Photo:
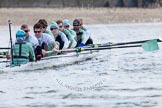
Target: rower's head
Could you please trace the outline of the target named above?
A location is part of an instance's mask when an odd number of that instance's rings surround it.
[[[42,33],[42,25],[40,23],[36,23],[33,28],[35,36],[38,38],[40,38]]]
[[[28,26],[29,25],[24,24],[21,26],[21,31],[22,29],[25,33],[27,38],[29,35],[30,30]]]
[[[57,23],[53,21],[50,23],[50,29],[53,35],[56,36],[57,36],[59,29],[59,27]]]
[[[64,27],[63,26],[63,21],[61,20],[57,20],[56,22],[58,26],[60,31],[63,31]]]
[[[39,22],[42,26],[42,32],[44,33],[46,30],[48,26],[48,24],[46,20],[44,19],[39,19],[38,24]]]
[[[69,29],[70,25],[70,21],[66,19],[64,21],[63,19],[63,24],[65,29]]]
[[[77,19],[80,21],[80,27],[83,27],[83,19],[81,18]]]
[[[18,39],[24,40],[26,35],[24,31],[25,30],[18,30],[16,33],[16,40],[20,40]]]
[[[76,31],[78,31],[80,27],[80,23],[81,24],[79,20],[77,19],[76,18],[73,22],[73,29]]]

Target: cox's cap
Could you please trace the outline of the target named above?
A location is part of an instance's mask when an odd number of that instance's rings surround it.
[[[18,30],[16,33],[16,37],[17,39],[20,38],[25,38],[26,35],[24,31],[22,30]]]

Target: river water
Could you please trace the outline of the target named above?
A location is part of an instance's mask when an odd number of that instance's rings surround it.
[[[56,107],[61,108],[72,108],[70,107],[77,108],[125,108],[129,107],[134,108],[162,108],[162,77],[161,73],[162,65],[162,50],[157,51],[153,52],[147,52],[140,48],[129,48],[125,49],[114,49],[110,50],[100,51],[98,56],[86,61],[76,63],[72,65],[67,65],[59,67],[55,67],[47,68],[43,70],[36,70],[25,72],[0,72],[0,108],[35,108],[33,107],[42,108],[52,108]],[[162,35],[162,23],[149,23],[145,24],[123,24],[101,25],[87,25],[88,30],[91,32],[95,43],[99,43],[114,42],[114,43],[121,42],[135,41],[142,40],[160,38]],[[9,35],[8,31],[8,27],[0,26],[0,47],[8,46]],[[13,38],[16,31],[19,27],[12,27],[12,34]],[[162,46],[159,42],[159,47],[162,48]]]

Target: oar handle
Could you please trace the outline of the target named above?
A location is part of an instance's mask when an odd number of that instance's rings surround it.
[[[69,52],[73,52],[77,51],[77,48],[73,49],[69,49],[63,50],[58,50],[58,52],[56,53],[59,53]],[[46,54],[52,54],[54,52],[52,51],[46,51]]]

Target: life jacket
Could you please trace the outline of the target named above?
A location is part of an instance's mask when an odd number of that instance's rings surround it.
[[[25,59],[29,59],[29,57],[27,56],[22,56],[22,44],[26,44],[26,42],[22,40],[18,40],[15,44],[19,45],[19,54],[17,55],[12,55],[14,56],[12,57],[17,59],[18,58]]]
[[[64,43],[61,38],[61,35],[58,35],[55,39],[58,43],[59,41],[60,47],[59,45],[59,49],[62,49],[64,45]]]

